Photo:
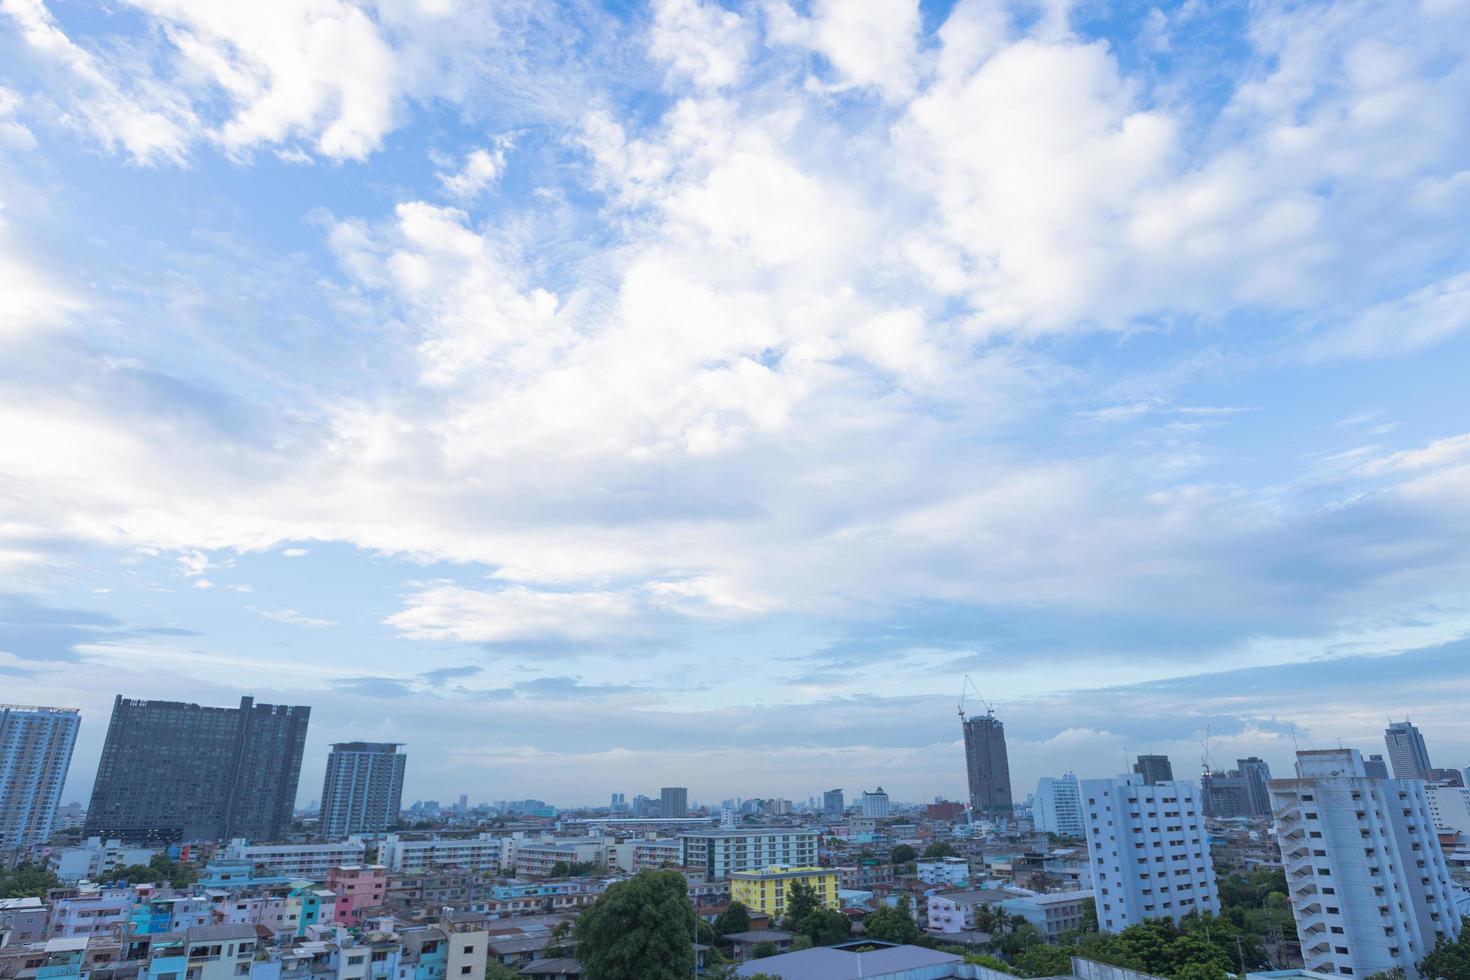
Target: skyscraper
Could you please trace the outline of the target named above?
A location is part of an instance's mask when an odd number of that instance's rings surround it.
[[[1416,967],[1441,936],[1453,941],[1461,931],[1453,890],[1423,782],[1417,779],[1382,779],[1367,777],[1357,750],[1298,751],[1295,778],[1270,781],[1276,827],[1303,957],[1309,971],[1362,977],[1397,969],[1410,977],[1417,976]]]
[[[322,796],[319,832],[324,838],[335,839],[357,833],[386,831],[399,820],[407,754],[398,751],[402,743],[349,742],[333,744],[328,758]],[[461,796],[460,813],[467,811],[467,798]]]
[[[1252,809],[1249,788],[1246,780],[1237,769],[1229,772],[1211,771],[1204,772],[1201,777],[1201,796],[1204,815],[1217,818],[1238,818],[1252,816]]]
[[[1390,723],[1385,732],[1385,740],[1394,779],[1428,779],[1432,768],[1424,740],[1418,728],[1408,721]]]
[[[661,816],[666,819],[688,817],[688,792],[686,787],[663,787],[661,791]]]
[[[824,792],[822,804],[824,817],[841,819],[845,812],[845,803],[843,789],[834,789]]]
[[[1237,760],[1238,771],[1246,781],[1253,816],[1271,816],[1271,805],[1268,784],[1271,777],[1269,766],[1265,761],[1257,757],[1249,757]]]
[[[80,719],[77,709],[0,704],[0,856],[49,840],[69,766]]]
[[[1133,772],[1143,777],[1145,785],[1154,785],[1158,783],[1174,781],[1171,762],[1166,755],[1150,755],[1146,754],[1137,756],[1137,760],[1133,768]]]
[[[990,819],[1011,819],[1014,815],[1007,751],[1003,723],[988,711],[984,715],[968,718],[962,722],[965,746],[970,806],[974,815]]]
[[[1367,777],[1385,779],[1390,778],[1388,766],[1382,755],[1374,754],[1363,760],[1364,771]]]
[[[861,814],[866,817],[886,817],[890,815],[891,809],[890,797],[880,785],[874,792],[863,791],[861,802]]]
[[[255,704],[252,697],[243,697],[238,708],[207,707],[189,703],[116,698],[84,827],[87,835],[160,843],[245,837],[258,842],[279,838],[289,823],[295,800],[310,707]]]
[[[1192,913],[1219,913],[1220,906],[1200,799],[1192,783],[1165,781],[1147,785],[1142,775],[1134,773],[1107,780],[1083,780],[1081,786],[1099,930],[1113,933],[1148,919],[1164,917],[1176,921]]]
[[[1074,838],[1082,838],[1084,818],[1078,782],[1074,774],[1069,772],[1060,777],[1043,777],[1039,780],[1033,808],[1033,821],[1035,830]]]

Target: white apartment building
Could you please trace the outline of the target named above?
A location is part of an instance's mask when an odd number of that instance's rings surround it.
[[[1431,785],[1426,787],[1427,804],[1435,827],[1444,831],[1456,831],[1470,837],[1470,788],[1439,785]]]
[[[601,837],[549,839],[540,841],[521,840],[516,843],[514,869],[518,877],[548,877],[559,862],[569,866],[581,864],[603,865],[606,859],[605,843]]]
[[[1009,914],[1019,914],[1038,929],[1049,942],[1055,942],[1063,933],[1082,928],[1088,902],[1095,898],[1092,889],[1085,889],[1029,895],[1025,897],[1006,899],[1000,903],[1000,908]]]
[[[48,863],[59,880],[66,883],[73,883],[85,879],[96,882],[107,882],[111,873],[121,868],[133,865],[147,865],[157,851],[146,847],[124,846],[119,840],[91,837],[79,846],[53,849],[48,858]]]
[[[1219,913],[1220,906],[1198,790],[1191,782],[1167,781],[1146,785],[1141,774],[1123,774],[1114,779],[1084,780],[1080,785],[1086,820],[1085,834],[1092,868],[1099,930],[1112,933],[1152,918],[1169,918],[1175,921],[1193,912]]]
[[[395,873],[414,874],[445,868],[455,868],[496,873],[504,866],[510,866],[514,861],[505,862],[505,847],[502,839],[490,833],[482,833],[472,838],[441,838],[413,839],[394,834],[387,835],[380,847],[379,862]]]
[[[246,861],[262,867],[271,874],[315,881],[325,880],[331,868],[364,863],[366,845],[360,836],[354,836],[345,841],[298,844],[249,844],[244,838],[234,838],[220,856],[226,860]]]
[[[889,817],[891,810],[890,797],[880,785],[875,792],[864,791],[861,800],[861,812],[863,816],[875,818]]]
[[[1070,772],[1060,777],[1044,777],[1040,779],[1034,798],[1033,811],[1033,821],[1035,830],[1080,839],[1084,832],[1084,817],[1077,777]]]
[[[705,870],[708,880],[726,879],[731,872],[756,870],[770,866],[805,867],[818,865],[818,832],[791,828],[737,828],[693,831],[680,834],[683,850],[683,866]]]
[[[679,865],[683,858],[683,843],[677,838],[643,839],[636,838],[607,845],[606,863],[609,869],[615,868],[632,873],[642,870]]]
[[[916,861],[916,876],[924,883],[934,885],[942,885],[953,888],[966,888],[970,883],[970,867],[968,859],[960,857],[943,857],[934,859]]]
[[[1447,866],[1439,844],[1424,783],[1418,779],[1368,778],[1357,750],[1298,751],[1295,779],[1272,780],[1268,785],[1302,951],[1308,969],[1323,973],[1359,976],[1400,968],[1409,979],[1417,976],[1414,965],[1432,949],[1440,935],[1456,939],[1461,928]]]

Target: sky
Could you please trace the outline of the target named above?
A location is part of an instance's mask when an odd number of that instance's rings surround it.
[[[0,701],[79,707],[84,719],[65,797],[86,800],[115,694],[231,705],[241,696],[313,707],[299,799],[317,798],[329,743],[363,738],[407,743],[406,799],[541,799],[572,806],[684,784],[695,801],[882,787],[902,801],[965,793],[957,703],[967,675],[1005,723],[1018,798],[1044,774],[1113,775],[1137,752],[1168,752],[1180,775],[1257,754],[1285,774],[1295,746],[1381,750],[1386,720],[1413,717],[1439,766],[1470,762],[1470,0],[1199,2],[816,0],[573,2],[550,0],[0,0]]]

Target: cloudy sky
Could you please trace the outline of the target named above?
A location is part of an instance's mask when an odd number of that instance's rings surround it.
[[[85,715],[67,798],[86,799],[114,694],[232,704],[242,694],[314,707],[301,800],[318,796],[327,742],[368,737],[409,743],[408,798],[542,798],[569,805],[681,783],[699,800],[883,786],[903,800],[964,792],[956,699],[968,673],[1007,724],[1018,796],[1045,773],[1113,774],[1129,752],[1170,752],[1180,772],[1254,753],[1285,769],[1293,745],[1381,747],[1387,716],[1418,720],[1437,765],[1470,762],[1470,1],[1211,2],[792,0],[554,3],[547,0],[0,0],[0,700],[81,707]]]

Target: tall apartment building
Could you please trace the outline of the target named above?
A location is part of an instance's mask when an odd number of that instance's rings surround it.
[[[1295,778],[1274,780],[1269,784],[1279,840],[1305,965],[1311,971],[1365,977],[1376,972],[1402,969],[1408,978],[1416,977],[1415,964],[1431,951],[1440,936],[1455,940],[1460,930],[1448,869],[1437,838],[1424,783],[1417,779],[1378,779],[1367,776],[1357,750],[1298,751]]]
[[[399,819],[407,755],[399,751],[401,743],[348,742],[333,744],[328,758],[321,800],[319,835],[329,838],[341,838],[353,833],[379,833],[390,829]]]
[[[824,817],[841,819],[845,812],[845,804],[844,793],[842,789],[833,789],[823,793],[822,810]]]
[[[0,704],[0,857],[50,839],[61,795],[67,776],[80,720],[79,710],[75,709]]]
[[[1245,778],[1237,769],[1228,772],[1214,771],[1203,773],[1201,777],[1201,795],[1203,810],[1206,816],[1218,818],[1234,818],[1249,817],[1253,815],[1249,784]]]
[[[1252,816],[1268,817],[1271,813],[1271,804],[1268,786],[1271,776],[1269,766],[1265,761],[1257,757],[1250,757],[1237,760],[1237,768],[1240,775],[1245,779],[1250,801]]]
[[[1167,781],[1148,784],[1142,774],[1134,773],[1111,779],[1081,781],[1088,849],[1092,869],[1098,922],[1101,931],[1116,932],[1147,919],[1164,917],[1175,920],[1194,912],[1219,914],[1220,906],[1199,795],[1192,783]]]
[[[861,814],[865,817],[881,818],[890,816],[891,810],[891,805],[889,796],[880,785],[875,791],[863,791],[861,801]]]
[[[86,835],[130,841],[165,842],[230,839],[239,836],[262,842],[280,837],[290,821],[295,800],[310,707],[256,704],[252,697],[243,697],[238,708],[208,707],[182,702],[127,699],[117,696],[102,753],[85,825]]]
[[[1163,782],[1172,782],[1174,778],[1171,762],[1166,755],[1145,754],[1137,756],[1132,772],[1143,777],[1145,785],[1152,785]]]
[[[1033,803],[1033,824],[1038,831],[1076,838],[1082,837],[1084,832],[1084,817],[1078,781],[1075,775],[1069,772],[1060,777],[1042,777],[1039,781]]]
[[[661,812],[660,816],[667,819],[674,818],[683,818],[688,816],[688,792],[686,787],[665,787],[660,790]]]
[[[754,870],[770,866],[803,867],[818,865],[819,832],[791,828],[724,828],[686,832],[679,835],[683,846],[683,866],[703,869],[710,880],[725,880],[732,872]]]
[[[1010,820],[1014,815],[1004,724],[989,711],[984,715],[967,718],[962,723],[965,747],[970,808],[974,815],[991,820]]]
[[[1409,721],[1389,723],[1384,736],[1394,779],[1430,779],[1431,765],[1425,742],[1419,729]]]

